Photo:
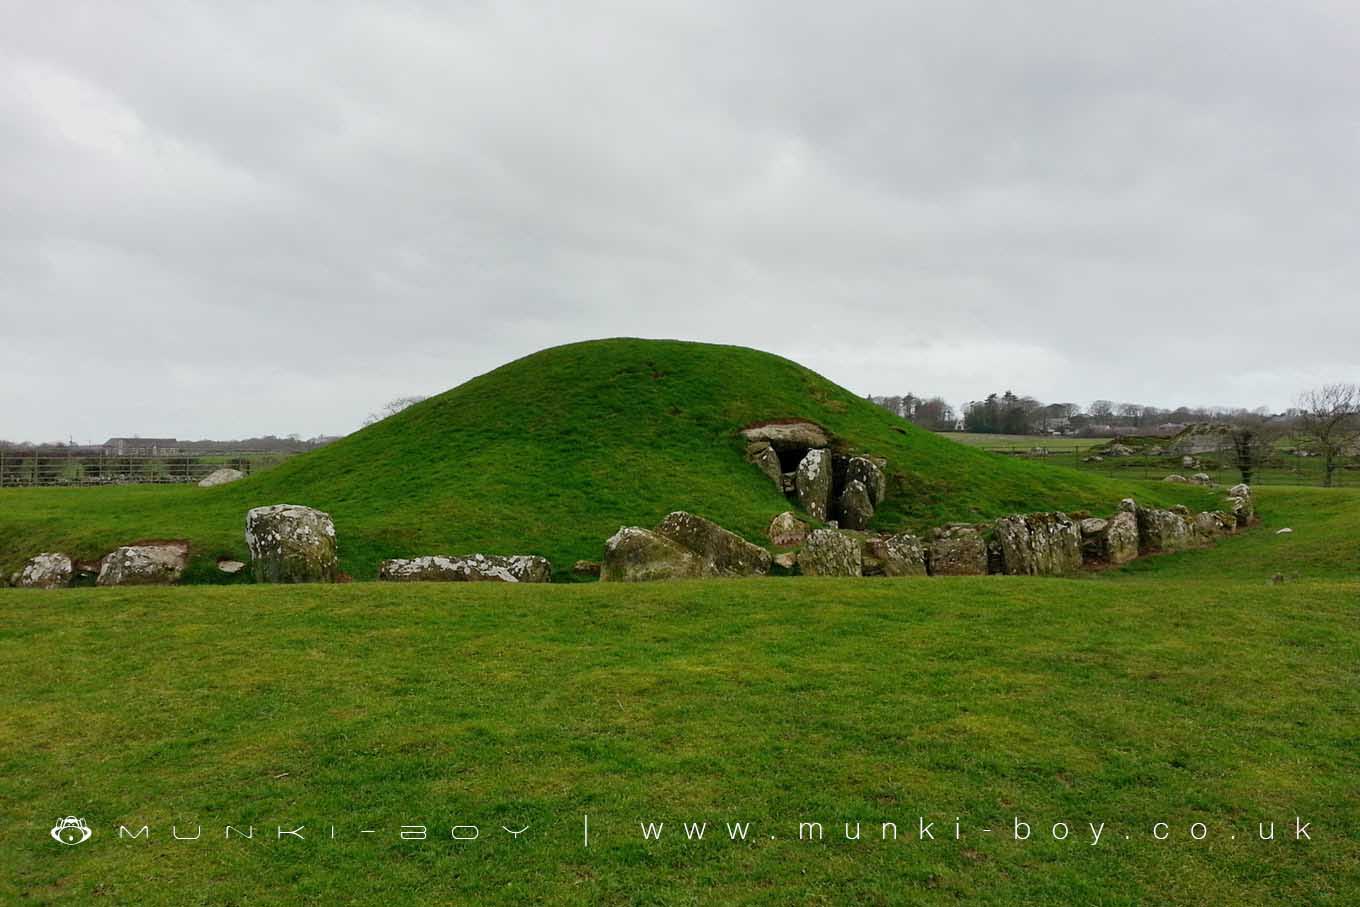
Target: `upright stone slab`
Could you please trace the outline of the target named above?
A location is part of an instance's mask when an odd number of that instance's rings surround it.
[[[769,574],[771,557],[768,551],[747,541],[738,535],[705,518],[682,511],[671,512],[658,526],[656,533],[684,547],[700,559],[706,575],[717,577],[735,577]]]
[[[986,539],[976,527],[971,525],[956,524],[933,530],[927,548],[927,562],[929,573],[935,576],[984,575],[988,574],[988,555]]]
[[[1226,511],[1234,518],[1237,528],[1247,528],[1255,517],[1254,496],[1250,487],[1245,484],[1239,484],[1230,488],[1228,492]]]
[[[1116,566],[1138,558],[1139,540],[1136,515],[1129,511],[1121,511],[1109,519],[1090,518],[1081,520],[1078,525],[1082,538],[1082,555],[1086,564]]]
[[[882,503],[886,495],[886,480],[884,471],[880,464],[869,457],[851,457],[847,465],[846,477],[847,483],[851,481],[859,481],[864,485],[874,506]]]
[[[867,529],[874,515],[874,507],[870,492],[860,480],[849,480],[838,501],[837,513],[840,525],[845,529],[861,531]]]
[[[279,504],[251,509],[246,516],[245,538],[250,552],[253,572],[257,583],[277,583],[335,582],[339,575],[335,527],[329,514],[306,506],[291,504]]]
[[[73,562],[67,554],[56,552],[43,552],[29,559],[22,568],[13,575],[10,583],[15,587],[48,589],[61,588],[71,585],[74,574]]]
[[[782,469],[780,460],[776,451],[768,441],[758,441],[749,443],[746,455],[748,462],[752,463],[778,487],[782,487]]]
[[[1006,517],[996,521],[993,539],[998,553],[998,572],[1014,575],[1061,575],[1078,571],[1082,563],[1082,536],[1078,525],[1063,512],[1042,512]]]
[[[102,561],[96,584],[100,586],[167,585],[178,581],[187,565],[189,547],[187,542],[164,543],[120,547],[106,556]]]
[[[862,554],[859,540],[853,535],[835,529],[816,529],[811,532],[798,555],[798,566],[801,573],[810,576],[862,576]]]
[[[824,521],[830,517],[830,509],[833,484],[833,473],[830,453],[823,449],[809,450],[797,468],[795,483],[800,506],[813,518]]]
[[[797,518],[791,511],[786,511],[773,518],[767,531],[768,536],[772,544],[780,547],[799,545],[805,541],[809,529],[808,524]]]
[[[633,582],[693,578],[704,576],[704,564],[697,555],[670,539],[640,527],[622,527],[606,542],[600,580],[607,582]]]
[[[1212,543],[1225,536],[1234,533],[1236,526],[1236,519],[1221,511],[1199,512],[1193,519],[1195,533],[1206,543]]]
[[[869,536],[865,538],[862,549],[862,568],[864,576],[904,577],[909,576],[923,576],[927,574],[925,549],[918,537],[906,533],[887,536]]]
[[[1139,508],[1137,514],[1138,527],[1141,547],[1149,551],[1172,552],[1179,551],[1194,547],[1196,540],[1191,528],[1192,524],[1184,515],[1175,511],[1151,508]]]

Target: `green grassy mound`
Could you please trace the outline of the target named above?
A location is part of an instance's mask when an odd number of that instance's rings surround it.
[[[783,579],[547,587],[425,584],[233,589],[0,590],[0,812],[0,901],[12,903],[254,904],[960,904],[1352,904],[1360,894],[1360,806],[1354,796],[1360,719],[1355,704],[1360,496],[1338,492],[1334,508],[1309,493],[1271,490],[1270,508],[1298,517],[1292,540],[1261,528],[1216,549],[1147,559],[1134,570],[1066,580],[1005,577],[880,580]],[[55,816],[87,817],[97,837],[68,849],[47,838]],[[117,841],[117,825],[151,825],[152,840]],[[825,842],[797,841],[799,821],[822,822]],[[750,822],[751,841],[732,845],[723,823]],[[429,825],[429,841],[400,841],[398,825]],[[224,841],[224,825],[256,826],[257,839]],[[1262,569],[1309,577],[1279,587],[1261,581]],[[665,822],[663,840],[644,844],[638,822]],[[275,828],[308,825],[308,841],[279,841]],[[452,842],[452,825],[479,825],[478,842]],[[679,825],[707,821],[707,839],[688,843]],[[1312,841],[1293,841],[1294,816],[1311,822]],[[202,842],[171,841],[171,823],[187,835],[202,823]],[[1030,842],[1010,838],[1016,816],[1036,831]],[[918,816],[934,823],[935,841],[918,841]],[[1256,841],[1259,822],[1276,822],[1276,841]],[[846,842],[844,823],[862,823],[862,841]],[[1048,829],[1067,821],[1073,838],[1056,842]],[[582,847],[582,814],[591,815],[592,847]],[[897,843],[880,839],[885,821],[902,829]],[[1092,847],[1088,823],[1105,823],[1101,843]],[[1152,838],[1156,822],[1168,823],[1169,841]],[[1190,838],[1193,823],[1205,822],[1207,841]],[[500,831],[530,826],[520,841]]]
[[[323,508],[336,520],[343,569],[357,578],[373,578],[383,557],[441,553],[541,554],[562,571],[578,559],[599,559],[604,540],[623,524],[653,525],[670,510],[696,511],[760,543],[771,516],[790,506],[765,477],[744,461],[739,428],[758,420],[798,417],[820,422],[848,445],[889,459],[890,495],[874,521],[877,528],[920,529],[954,520],[975,520],[1017,511],[1057,509],[1111,513],[1122,496],[1201,509],[1218,505],[1206,491],[1109,480],[976,451],[917,428],[789,360],[751,349],[680,342],[621,339],[575,344],[544,351],[509,364],[331,445],[245,481],[216,489],[145,487],[86,489],[7,489],[0,492],[0,570],[7,574],[39,550],[62,550],[87,560],[140,538],[186,538],[196,556],[188,579],[217,580],[212,562],[221,555],[244,560],[243,515],[252,506],[288,502]]]

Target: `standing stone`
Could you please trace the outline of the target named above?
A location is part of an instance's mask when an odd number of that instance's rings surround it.
[[[1139,552],[1139,540],[1137,520],[1134,512],[1122,510],[1110,519],[1089,518],[1081,520],[1078,525],[1082,538],[1082,555],[1086,564],[1117,566],[1136,559]]]
[[[853,457],[848,460],[846,475],[847,482],[852,481],[860,481],[868,491],[872,502],[876,506],[884,501],[886,494],[886,479],[883,469],[879,463],[867,457]]]
[[[245,535],[251,558],[254,576],[258,583],[277,583],[335,582],[339,575],[335,529],[329,514],[306,506],[290,504],[279,504],[251,509],[247,514]]]
[[[705,518],[682,511],[671,512],[658,526],[656,533],[686,548],[700,559],[705,575],[719,577],[763,575],[769,573],[771,561],[769,552]]]
[[[996,521],[993,542],[999,554],[997,571],[1011,575],[1061,575],[1079,570],[1082,563],[1082,537],[1080,528],[1067,514],[1058,512],[1044,512],[1002,518]]]
[[[1195,515],[1193,519],[1195,533],[1206,543],[1213,543],[1218,539],[1235,531],[1236,525],[1236,519],[1221,511],[1201,512]]]
[[[846,485],[838,503],[839,524],[846,529],[860,531],[867,529],[874,514],[874,507],[869,491],[860,480],[850,480]]]
[[[96,583],[100,586],[165,585],[177,582],[187,565],[189,545],[184,542],[119,547],[103,559]]]
[[[30,558],[20,570],[13,575],[11,584],[16,587],[52,589],[70,586],[74,573],[73,561],[66,554],[55,552],[45,552]]]
[[[1151,551],[1171,552],[1183,550],[1194,546],[1195,539],[1191,527],[1191,523],[1185,515],[1174,511],[1150,508],[1138,508],[1137,519],[1141,546]]]
[[[802,574],[812,576],[862,576],[862,555],[859,541],[853,536],[839,530],[827,529],[816,529],[811,532],[798,556],[798,565]]]
[[[412,559],[391,559],[381,562],[378,579],[388,581],[496,582],[519,583],[546,583],[551,581],[552,566],[546,558],[531,555],[488,556],[479,553],[460,557],[440,556],[425,556]]]
[[[231,468],[222,468],[212,472],[197,483],[199,487],[207,488],[227,484],[245,478],[245,473],[239,470]]]
[[[910,534],[903,533],[889,536],[869,536],[864,541],[862,551],[863,575],[889,577],[922,576],[927,574],[925,550],[919,538]]]
[[[1249,525],[1255,516],[1254,497],[1250,487],[1245,484],[1239,484],[1229,488],[1227,502],[1227,512],[1232,515],[1238,528],[1245,528]]]
[[[607,582],[631,582],[691,578],[704,576],[704,564],[694,553],[670,539],[640,527],[622,527],[606,542],[600,580]]]
[[[758,441],[748,444],[746,457],[749,462],[755,465],[778,487],[782,487],[782,469],[778,454],[768,441]]]
[[[927,549],[927,563],[930,574],[934,576],[957,575],[984,575],[988,573],[988,554],[986,541],[981,533],[974,525],[956,524],[933,530]]]
[[[813,449],[808,452],[798,466],[796,474],[796,489],[800,505],[809,515],[818,520],[825,520],[829,519],[833,480],[833,473],[830,454],[825,449]]]
[[[808,524],[797,518],[791,511],[786,511],[773,518],[768,529],[767,534],[772,544],[782,547],[802,544],[806,538],[808,530]]]

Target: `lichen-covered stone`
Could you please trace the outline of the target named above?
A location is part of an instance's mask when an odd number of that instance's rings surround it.
[[[602,566],[600,562],[585,560],[578,560],[573,564],[572,573],[579,576],[589,576],[600,577]]]
[[[779,449],[797,449],[826,448],[830,443],[830,438],[825,429],[815,423],[796,420],[754,426],[743,429],[741,433],[749,442],[767,442]]]
[[[1227,506],[1227,512],[1232,515],[1238,528],[1245,528],[1251,523],[1255,515],[1254,496],[1249,486],[1245,484],[1238,484],[1228,489]]]
[[[996,520],[993,539],[1000,556],[998,572],[1014,575],[1061,575],[1079,570],[1082,563],[1082,536],[1077,524],[1062,512],[1043,512],[1024,515],[1016,515]]]
[[[986,539],[976,526],[956,524],[933,530],[927,548],[927,565],[930,574],[936,576],[959,575],[984,575],[988,573],[988,555]]]
[[[1191,478],[1191,483],[1204,486],[1209,486],[1213,485],[1213,478],[1207,473],[1200,472],[1195,474]]]
[[[167,585],[178,581],[187,565],[189,546],[184,542],[173,542],[119,547],[103,559],[96,583],[100,586],[157,585]]]
[[[386,559],[380,564],[379,579],[387,581],[471,582],[544,583],[551,582],[552,567],[546,558],[531,555],[491,556],[478,553],[464,556],[424,556],[411,559]]]
[[[773,518],[767,531],[771,543],[777,546],[793,546],[802,544],[806,538],[809,528],[807,523],[799,519],[791,511],[785,511]]]
[[[1168,483],[1185,484],[1189,481],[1185,476],[1177,474],[1172,474],[1165,477],[1163,481]]]
[[[1138,508],[1137,519],[1141,547],[1150,551],[1171,552],[1183,550],[1194,546],[1197,540],[1193,531],[1193,523],[1186,515],[1169,510],[1150,508]]]
[[[882,503],[886,495],[886,477],[881,463],[869,458],[856,456],[849,459],[846,470],[846,482],[859,481],[864,485],[868,492],[874,506]]]
[[[862,576],[862,558],[860,541],[853,535],[835,529],[816,529],[809,534],[806,542],[798,554],[798,566],[802,574],[812,576]]]
[[[748,445],[746,457],[749,462],[755,465],[778,487],[782,487],[782,468],[778,454],[768,441],[757,441]]]
[[[838,502],[837,512],[840,526],[846,529],[861,531],[867,529],[874,514],[874,508],[872,498],[864,483],[858,480],[849,480],[846,485]]]
[[[1193,519],[1195,531],[1202,541],[1213,542],[1222,537],[1234,533],[1237,524],[1233,517],[1221,511],[1212,512],[1201,512],[1195,515]]]
[[[829,519],[833,482],[833,469],[829,452],[822,449],[812,449],[804,456],[796,471],[796,490],[800,505],[809,515],[818,520],[825,520]]]
[[[640,527],[622,527],[606,542],[600,580],[607,582],[628,582],[696,578],[704,575],[704,564],[697,555],[670,539]]]
[[[22,568],[13,575],[10,583],[16,587],[52,589],[65,587],[71,585],[74,573],[73,561],[65,554],[57,552],[43,552],[29,559]]]
[[[1082,556],[1085,563],[1096,565],[1121,565],[1137,558],[1139,551],[1139,536],[1136,516],[1132,511],[1121,511],[1109,519],[1089,518],[1081,520],[1078,525],[1082,538]]]
[[[199,487],[214,487],[230,483],[245,478],[245,473],[239,470],[231,468],[222,468],[212,472],[197,483]]]
[[[271,583],[335,582],[339,576],[336,535],[334,525],[329,514],[306,506],[291,504],[280,504],[251,509],[247,514],[245,537],[250,552],[254,576],[257,582]]]
[[[865,537],[862,548],[862,569],[864,575],[889,577],[922,576],[927,574],[925,549],[920,539],[911,534],[902,533],[888,536],[874,535]]]
[[[736,577],[768,574],[772,558],[767,550],[747,541],[740,536],[703,517],[681,511],[669,513],[657,527],[656,533],[675,542],[695,554],[702,562],[705,575],[717,577]]]

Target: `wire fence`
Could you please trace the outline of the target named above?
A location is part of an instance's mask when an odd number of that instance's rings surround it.
[[[223,454],[144,456],[116,456],[84,452],[40,452],[0,448],[0,487],[43,486],[93,486],[139,484],[185,484],[198,482],[218,469],[233,468],[248,475],[275,466],[290,454],[275,452],[239,451]]]
[[[1046,445],[1043,438],[1035,438],[1032,443],[1010,443],[999,445],[977,445],[982,449],[1002,455],[1036,460],[1111,477],[1163,480],[1169,476],[1178,475],[1192,481],[1196,475],[1207,475],[1214,484],[1234,484],[1241,481],[1241,473],[1232,463],[1231,458],[1220,451],[1189,453],[1163,451],[1158,453],[1138,452],[1124,456],[1107,454],[1110,441],[1093,441],[1085,447],[1064,439],[1059,445]],[[1322,457],[1302,456],[1279,451],[1253,471],[1252,484],[1308,485],[1321,486],[1325,484],[1326,472]],[[1338,487],[1360,487],[1360,457],[1347,457],[1342,460],[1332,474],[1332,485]]]

